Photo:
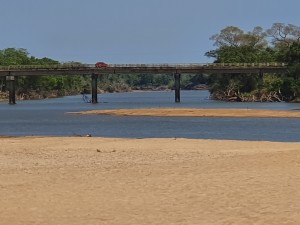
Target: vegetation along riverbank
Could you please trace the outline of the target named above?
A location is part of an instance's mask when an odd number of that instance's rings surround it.
[[[216,48],[205,53],[206,56],[213,59],[215,63],[264,63],[279,62],[288,64],[288,72],[280,74],[183,74],[181,78],[181,89],[198,89],[209,88],[212,99],[228,101],[277,101],[300,102],[300,27],[295,25],[279,23],[274,23],[271,28],[265,29],[258,26],[254,27],[252,31],[244,31],[238,27],[232,26],[225,27],[219,33],[212,36],[211,38]],[[78,94],[85,90],[91,90],[91,85],[90,76],[38,76],[34,77],[17,77],[17,99],[36,99]],[[98,92],[125,92],[133,90],[161,90],[172,89],[174,86],[174,80],[172,74],[158,74],[152,75],[147,74],[111,75],[99,75]],[[0,51],[0,66],[15,65],[54,65],[63,63],[46,57],[40,59],[30,55],[26,49],[7,48]],[[7,98],[7,90],[5,77],[0,77],[0,98]],[[68,62],[65,64],[79,64],[79,62]]]

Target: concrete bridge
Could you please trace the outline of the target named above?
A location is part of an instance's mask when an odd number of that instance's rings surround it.
[[[180,102],[180,78],[181,74],[258,74],[262,76],[265,73],[286,73],[288,68],[286,63],[208,63],[204,64],[110,64],[106,66],[97,67],[93,64],[69,64],[51,65],[47,66],[43,65],[30,65],[8,66],[0,66],[0,76],[6,77],[9,90],[9,104],[15,104],[15,77],[20,76],[41,76],[45,75],[49,76],[56,75],[64,75],[68,76],[75,75],[91,75],[92,81],[92,103],[97,103],[97,79],[98,75],[109,74],[170,74],[174,75],[175,81],[175,102]]]

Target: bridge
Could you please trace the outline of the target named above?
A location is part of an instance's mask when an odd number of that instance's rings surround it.
[[[75,75],[91,75],[92,81],[92,103],[97,103],[97,79],[99,75],[108,74],[170,74],[174,75],[175,81],[175,102],[180,102],[180,78],[181,74],[258,74],[262,77],[264,73],[286,73],[288,69],[288,65],[284,63],[207,63],[201,64],[110,64],[106,66],[97,67],[93,64],[72,64],[46,65],[22,65],[0,66],[0,76],[5,77],[8,84],[9,94],[9,104],[15,104],[15,77],[20,76],[41,76],[45,75],[49,76],[58,75],[64,75],[68,76]]]

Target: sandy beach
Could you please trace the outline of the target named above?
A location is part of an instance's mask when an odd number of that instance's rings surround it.
[[[95,224],[122,225],[178,224],[182,225],[248,224],[274,225],[283,224],[300,224],[300,143],[287,143],[205,140],[173,139],[122,139],[82,137],[1,137],[0,145],[0,225],[29,225],[33,224],[54,225],[60,224],[69,225]]]

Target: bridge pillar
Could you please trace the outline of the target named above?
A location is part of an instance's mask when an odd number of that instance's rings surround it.
[[[258,88],[261,89],[262,89],[263,85],[263,72],[261,71],[259,71],[258,84]]]
[[[12,104],[16,104],[15,88],[15,77],[13,76],[6,76],[6,83],[9,93],[9,104],[14,105]]]
[[[97,98],[97,81],[98,75],[94,74],[92,74],[92,104],[94,104],[98,103]]]
[[[175,90],[175,102],[178,103],[180,102],[180,82],[181,74],[177,73],[174,74],[175,82],[175,88],[174,86]]]

